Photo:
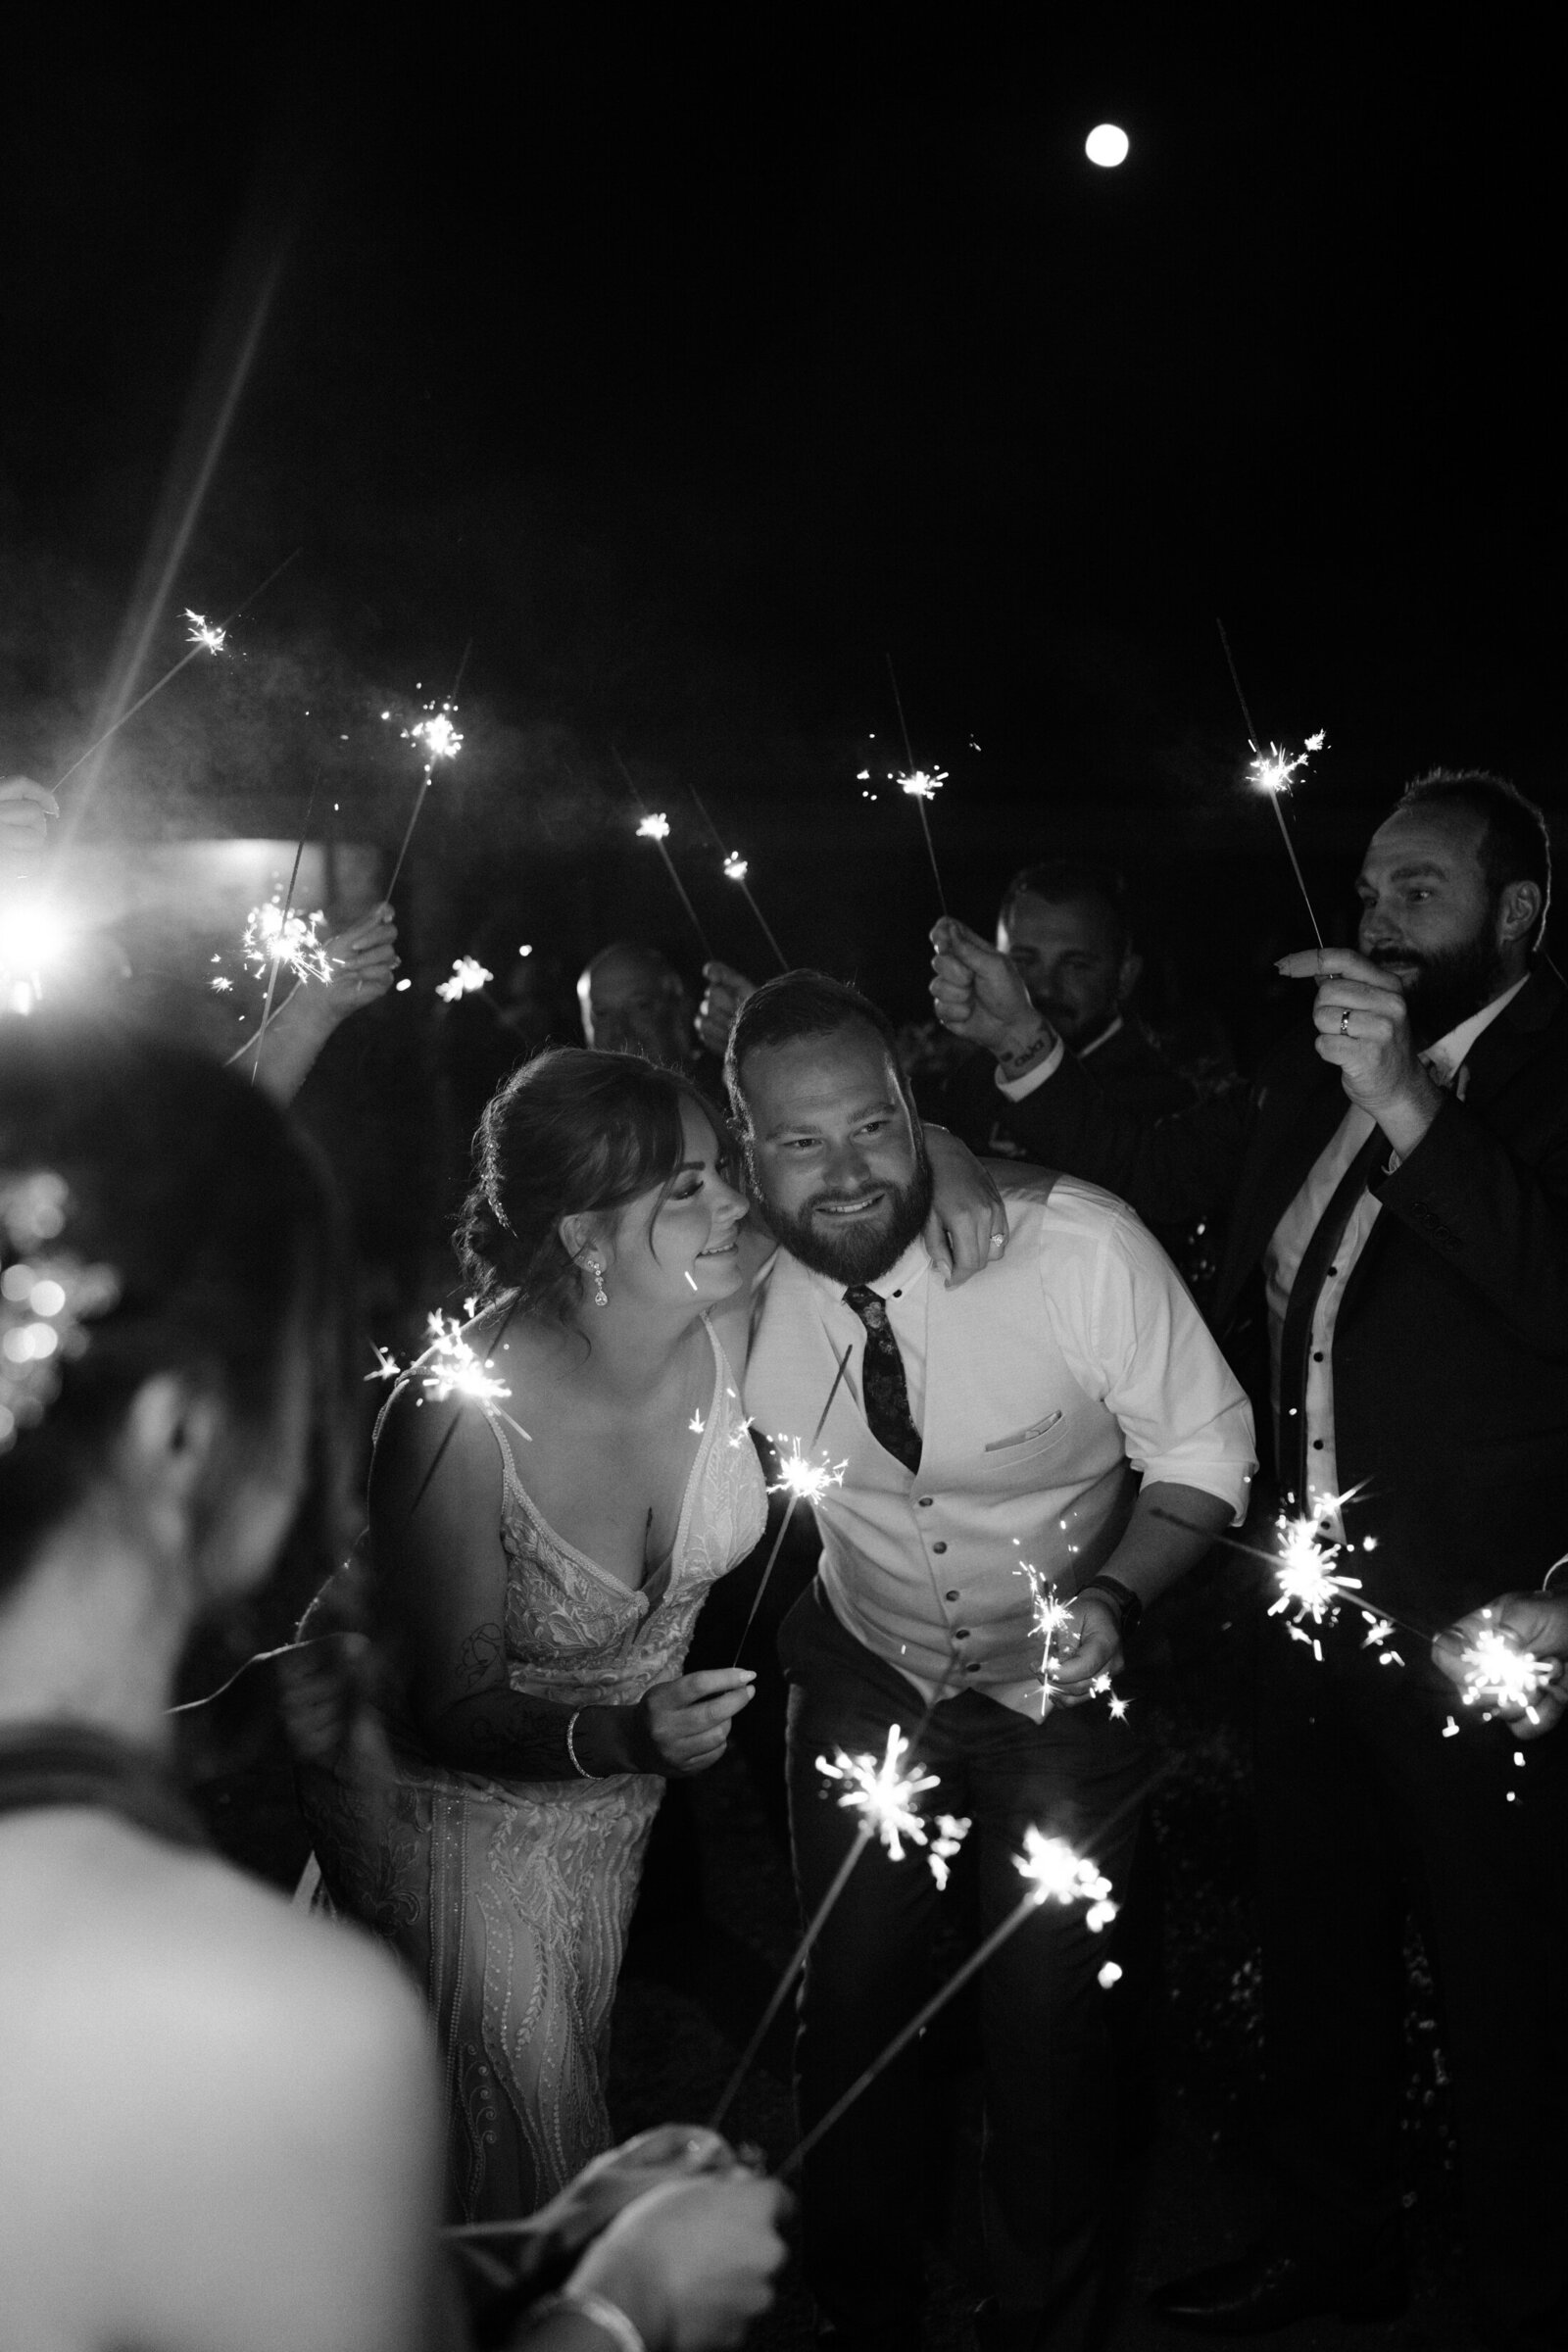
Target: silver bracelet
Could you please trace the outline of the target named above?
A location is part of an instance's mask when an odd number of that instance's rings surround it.
[[[582,1763],[577,1753],[574,1740],[574,1732],[583,1710],[578,1708],[569,1716],[565,1730],[565,1746],[570,1761],[577,1776],[585,1778],[594,1777]]]
[[[591,2291],[568,2288],[545,2297],[531,2307],[528,2316],[530,2330],[535,2323],[559,2313],[574,2314],[602,2329],[617,2347],[617,2352],[648,2352],[644,2340],[635,2325],[617,2305]]]

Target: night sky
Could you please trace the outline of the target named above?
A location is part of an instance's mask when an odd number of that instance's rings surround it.
[[[563,12],[568,31],[432,15],[410,41],[399,20],[187,20],[21,44],[6,135],[3,764],[49,776],[80,751],[265,277],[276,276],[256,358],[142,680],[175,658],[180,606],[226,612],[295,545],[304,551],[235,633],[246,660],[184,674],[106,762],[86,829],[289,832],[312,773],[330,779],[349,832],[395,843],[407,806],[408,755],[378,714],[462,683],[468,745],[422,841],[437,947],[454,953],[506,873],[521,915],[569,957],[654,889],[612,752],[680,824],[683,777],[713,801],[796,954],[856,963],[889,992],[917,987],[919,936],[935,910],[908,804],[862,801],[858,770],[904,764],[887,674],[895,662],[918,761],[951,771],[931,813],[956,908],[984,922],[1007,870],[1054,846],[1105,848],[1131,865],[1151,929],[1211,974],[1291,916],[1290,877],[1266,813],[1242,785],[1245,738],[1213,623],[1223,613],[1261,731],[1330,739],[1295,808],[1308,872],[1341,903],[1368,821],[1407,774],[1437,760],[1492,764],[1555,806],[1561,637],[1560,152],[1555,49],[1509,42],[1491,25],[1410,41],[1324,12],[1254,12],[1244,30],[1098,10],[1078,24],[870,10],[737,17]],[[1097,172],[1081,142],[1105,118],[1131,134],[1128,164]],[[693,848],[723,953],[757,955]]]

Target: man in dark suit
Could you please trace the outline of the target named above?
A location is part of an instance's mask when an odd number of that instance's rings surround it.
[[[1487,775],[1440,773],[1414,783],[1373,838],[1361,870],[1359,953],[1327,949],[1285,959],[1285,972],[1318,979],[1311,1030],[1279,1048],[1251,1087],[1152,1121],[1108,1102],[1029,1003],[1012,966],[960,925],[938,926],[934,997],[948,1026],[992,1050],[1014,1128],[1045,1161],[1118,1191],[1150,1218],[1229,1212],[1212,1318],[1245,1378],[1271,1395],[1281,1493],[1353,1549],[1366,1600],[1434,1633],[1544,1572],[1563,1548],[1568,1507],[1568,997],[1541,948],[1550,882],[1544,819],[1510,787]],[[1259,1643],[1258,1781],[1267,2058],[1278,2202],[1271,2230],[1247,2256],[1159,2290],[1166,2319],[1224,2334],[1261,2331],[1316,2311],[1387,2316],[1404,2299],[1398,2150],[1400,1943],[1406,1882],[1415,1895],[1441,1991],[1474,2278],[1487,2334],[1518,2348],[1556,2341],[1564,2292],[1568,2174],[1557,2121],[1568,2086],[1563,1854],[1568,1842],[1568,1733],[1518,1747],[1506,1723],[1461,1708],[1423,1645],[1404,1639],[1396,1666],[1348,1610],[1311,1647],[1267,1625]]]

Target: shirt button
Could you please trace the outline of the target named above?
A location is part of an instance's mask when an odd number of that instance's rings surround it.
[[[954,1635],[954,1639],[959,1641],[965,1640],[970,1638],[970,1632],[966,1629],[956,1629]]]
[[[1324,1447],[1324,1441],[1320,1440],[1316,1440],[1312,1442],[1313,1449],[1321,1451]]]
[[[1336,1265],[1331,1265],[1328,1270],[1329,1277],[1337,1276],[1338,1269]]]
[[[960,1592],[956,1589],[948,1591],[945,1594],[945,1599],[950,1602],[956,1602],[960,1596]]]
[[[922,1508],[931,1507],[934,1497],[927,1495],[917,1498],[918,1506]]]
[[[1320,1363],[1324,1360],[1324,1355],[1323,1351],[1314,1351],[1313,1357],[1313,1361]]]
[[[978,1675],[982,1670],[982,1666],[979,1662],[966,1666],[963,1671],[966,1675]]]
[[[941,1554],[946,1552],[948,1546],[946,1541],[938,1540],[932,1544],[932,1550],[936,1553]]]

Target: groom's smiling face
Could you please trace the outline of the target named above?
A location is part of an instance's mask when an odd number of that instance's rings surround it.
[[[887,1271],[922,1230],[930,1205],[931,1182],[921,1138],[884,1043],[867,1023],[853,1017],[832,1033],[754,1049],[738,1074],[746,1113],[748,1169],[754,1195],[780,1242],[812,1269],[846,1284],[874,1281]]]

